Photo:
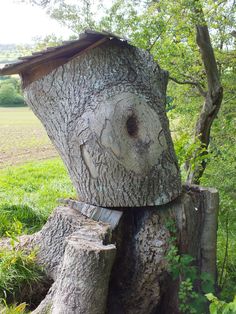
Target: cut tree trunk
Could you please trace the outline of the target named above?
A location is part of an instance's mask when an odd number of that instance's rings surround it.
[[[28,248],[36,246],[38,263],[44,267],[46,273],[54,282],[46,297],[34,312],[38,314],[48,313],[85,314],[131,314],[178,313],[178,282],[174,282],[168,274],[168,263],[166,258],[169,248],[171,234],[167,226],[171,220],[177,226],[176,241],[180,253],[187,253],[193,256],[199,271],[208,271],[215,277],[216,231],[218,193],[214,190],[191,187],[182,190],[179,171],[165,111],[166,88],[168,76],[154,61],[150,54],[116,39],[113,39],[86,51],[50,72],[45,70],[45,64],[37,64],[22,74],[23,82],[28,73],[32,80],[25,85],[24,91],[29,105],[42,122],[61,156],[68,170],[79,197],[79,202],[68,200],[64,202],[67,206],[57,208],[41,231],[35,235],[21,238],[19,246]]]
[[[85,313],[98,314],[105,313],[110,274],[114,259],[116,250],[114,245],[104,245],[101,238],[107,236],[97,226],[91,231],[91,226],[88,224],[74,233],[66,239],[66,248],[57,273],[57,278],[47,296],[40,305],[33,313],[35,314],[39,313],[68,314]]]
[[[166,87],[168,77],[167,72],[161,70],[148,53],[124,43],[111,41],[84,53],[78,57],[59,67],[47,75],[29,84],[24,90],[27,102],[34,112],[42,122],[49,136],[59,152],[67,168],[80,200],[87,203],[99,206],[112,207],[152,206],[167,203],[174,199],[180,194],[181,188],[179,169],[174,151],[165,110]]]
[[[111,268],[115,257],[116,250],[115,245],[111,244],[111,229],[109,225],[101,222],[97,222],[86,217],[77,210],[67,207],[60,206],[54,211],[41,231],[33,235],[20,237],[16,249],[21,249],[29,251],[36,248],[37,254],[37,263],[42,266],[45,272],[45,280],[54,282],[46,297],[39,306],[33,313],[74,314],[80,313],[95,314],[105,313]],[[10,247],[10,239],[1,242],[1,247]]]
[[[195,264],[200,273],[205,272],[212,274],[212,278],[216,281],[216,236],[217,224],[216,226],[218,208],[219,204],[218,193],[215,189],[209,189],[196,186],[186,186],[181,197],[171,203],[153,208],[136,208],[124,212],[120,225],[119,231],[116,235],[117,255],[113,269],[109,292],[109,298],[108,309],[110,314],[145,314],[149,313],[168,314],[179,314],[178,305],[178,282],[174,281],[168,273],[168,267],[166,257],[169,247],[170,233],[167,227],[171,220],[176,226],[177,230],[176,234],[177,240],[176,244],[180,254],[190,254],[195,260]]]

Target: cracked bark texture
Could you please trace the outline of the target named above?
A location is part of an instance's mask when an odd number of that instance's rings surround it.
[[[166,87],[168,78],[167,72],[160,69],[149,53],[116,40],[111,40],[77,57],[59,67],[47,75],[27,86],[24,91],[27,103],[42,122],[49,136],[59,152],[67,168],[80,200],[87,203],[100,206],[115,207],[153,206],[167,203],[180,195],[181,187],[179,171],[168,126],[168,122],[165,112]]]
[[[91,237],[87,236],[92,232],[86,228],[82,228],[77,232],[67,238],[65,251],[58,270],[58,275],[49,293],[39,306],[33,313],[36,314],[40,313],[65,314],[76,314],[80,313],[89,314],[98,314],[105,313],[110,274],[114,259],[116,250],[114,245],[103,245],[98,231],[94,229]]]
[[[177,199],[168,204],[147,208],[134,208],[124,212],[120,223],[119,230],[112,236],[116,238],[117,256],[113,268],[110,284],[108,302],[108,313],[111,314],[180,314],[178,307],[178,282],[174,281],[168,274],[166,257],[169,247],[169,242],[170,232],[166,226],[171,221],[175,222],[177,229],[177,244],[180,253],[189,254],[195,259],[195,264],[200,273],[205,272],[211,273],[214,279],[216,279],[216,249],[217,213],[219,204],[218,193],[215,189],[211,189],[194,186],[185,186],[182,195]]]
[[[58,150],[67,168],[78,195],[83,211],[92,215],[94,210],[103,214],[104,207],[123,211],[120,221],[112,226],[86,218],[74,207],[65,206],[57,208],[40,233],[26,239],[25,245],[38,246],[38,262],[44,266],[47,275],[55,281],[48,294],[33,314],[53,313],[120,314],[178,314],[178,282],[174,282],[168,275],[166,257],[170,234],[165,223],[172,218],[176,223],[179,252],[191,254],[195,259],[199,270],[209,271],[215,276],[216,228],[218,199],[215,191],[204,191],[197,187],[186,188],[182,194],[180,176],[171,138],[165,110],[166,87],[168,76],[153,60],[149,53],[114,39],[84,53],[57,68],[47,75],[25,86],[24,90],[27,102],[44,125],[50,138]]]
[[[32,313],[37,314],[51,313],[56,314],[75,314],[79,313],[94,314],[100,314],[105,312],[106,306],[110,275],[116,251],[115,245],[111,243],[111,229],[109,225],[104,223],[95,221],[84,216],[79,211],[69,207],[61,206],[55,209],[42,229],[42,230],[32,235],[26,235],[19,237],[19,242],[14,249],[22,249],[28,251],[32,249],[36,249],[37,255],[37,263],[42,266],[45,272],[45,286],[35,285],[30,293],[34,296],[42,292],[36,289],[48,289],[48,285],[53,284],[45,298],[40,304]],[[0,244],[1,248],[7,247],[11,250],[10,239],[4,239]]]
[[[60,206],[56,209],[40,232],[30,236],[24,236],[20,238],[19,247],[27,249],[37,246],[38,251],[37,260],[44,268],[49,279],[55,281],[46,297],[33,313],[38,314],[60,313],[73,314],[104,314],[179,314],[178,307],[178,281],[173,281],[168,274],[166,257],[169,247],[169,241],[170,233],[166,225],[171,221],[175,222],[177,229],[177,244],[180,253],[189,254],[195,258],[195,264],[200,272],[210,272],[216,279],[216,246],[217,212],[219,203],[218,192],[214,189],[204,188],[196,186],[185,186],[180,197],[168,204],[152,207],[131,208],[128,210],[119,208],[124,212],[117,227],[112,230],[109,225],[87,218],[78,211],[80,209]],[[7,246],[5,241],[1,246]],[[93,211],[94,206],[90,206]]]
[[[78,211],[68,207],[58,207],[51,216],[41,231],[32,236],[28,237],[27,241],[20,241],[20,246],[28,247],[37,247],[38,252],[37,257],[38,263],[43,266],[48,278],[53,279],[54,282],[47,296],[33,313],[72,314],[83,313],[100,314],[105,312],[110,275],[116,251],[115,245],[111,244],[111,230],[109,225],[89,219],[87,218]]]

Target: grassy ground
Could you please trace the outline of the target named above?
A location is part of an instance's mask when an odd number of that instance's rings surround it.
[[[31,232],[41,226],[55,206],[57,198],[66,197],[74,193],[69,177],[62,162],[58,157],[57,153],[53,147],[42,125],[33,113],[28,107],[21,108],[0,108],[0,237],[11,227],[14,219],[18,220],[24,224],[24,232]],[[46,158],[48,160],[39,161]],[[25,164],[20,166],[18,164]]]
[[[16,236],[23,234],[30,234],[40,230],[43,225],[54,208],[58,205],[57,198],[74,197],[75,193],[68,175],[62,162],[58,157],[50,160],[36,161],[19,166],[14,166],[0,170],[0,237],[10,237],[11,243],[16,241]],[[28,309],[24,301],[30,306],[32,299],[28,297],[26,292],[32,291],[31,287],[43,284],[45,277],[43,276],[42,269],[35,264],[36,255],[34,250],[30,252],[25,252],[21,250],[15,250],[13,245],[13,249],[0,249],[0,312],[12,314],[21,313],[25,313],[25,306],[28,314]],[[18,304],[14,307],[12,303]],[[6,303],[1,304],[2,300]]]
[[[58,157],[50,160],[40,162],[39,160],[58,156],[40,122],[27,106],[22,108],[0,108],[0,236],[3,236],[14,224],[14,220],[19,221],[23,224],[23,232],[31,232],[38,229],[46,219],[51,211],[56,205],[56,199],[60,197],[67,196],[73,193],[69,177],[61,161]],[[24,163],[24,165],[16,167],[15,165]]]
[[[0,168],[5,168],[5,167],[23,163],[30,161],[50,158],[58,155],[56,151],[53,147],[47,135],[40,122],[28,107],[16,108],[0,108]]]
[[[27,233],[32,232],[40,228],[57,204],[57,199],[74,195],[75,194],[69,177],[61,160],[58,158],[56,159],[41,161],[37,161],[20,166],[7,168],[0,171],[0,235],[3,236],[7,230],[8,232],[15,220],[19,220],[23,225],[23,233]]]
[[[39,121],[34,115],[30,109],[26,107],[18,108],[10,107],[12,108],[0,108],[0,237],[10,236],[13,239],[20,234],[32,233],[40,229],[45,222],[52,211],[57,205],[57,199],[65,197],[75,196],[75,193],[66,170],[57,153],[50,142],[44,129]],[[28,255],[23,252],[17,250],[9,251],[0,249],[0,301],[4,298],[8,302],[22,302],[21,297],[21,286],[28,282],[29,286],[40,279],[40,270],[36,269],[32,259],[34,252],[32,252]],[[23,313],[26,305],[23,303],[17,307],[8,305],[0,302],[0,313]]]

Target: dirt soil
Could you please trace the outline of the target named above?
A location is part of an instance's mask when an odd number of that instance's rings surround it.
[[[58,156],[57,152],[51,143],[42,125],[30,109],[26,107],[22,108],[0,108],[0,168],[3,168],[31,161],[46,159]]]

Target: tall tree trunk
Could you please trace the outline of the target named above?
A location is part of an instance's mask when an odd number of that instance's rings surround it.
[[[207,78],[208,90],[205,97],[205,101],[200,114],[197,121],[195,129],[195,137],[199,139],[201,145],[199,149],[193,153],[196,154],[194,155],[203,157],[207,152],[210,140],[210,136],[211,128],[213,122],[216,117],[221,105],[223,96],[223,89],[221,85],[218,70],[214,53],[210,38],[209,31],[204,18],[204,14],[201,6],[198,0],[196,2],[197,8],[195,11],[199,24],[196,25],[196,39],[202,58]],[[201,178],[203,174],[206,167],[206,160],[203,159],[200,165],[197,165],[193,170],[188,163],[188,177],[187,182],[192,183],[199,184]]]

